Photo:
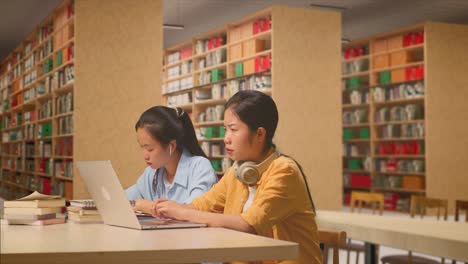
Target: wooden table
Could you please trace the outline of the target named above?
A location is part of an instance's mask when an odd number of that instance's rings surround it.
[[[282,241],[221,228],[200,228],[161,230],[146,230],[142,231],[99,224],[76,224],[68,223],[64,224],[45,226],[18,226],[0,225],[1,236],[0,247],[2,264],[13,263],[81,263],[188,263],[214,261],[233,261],[240,260],[247,261],[275,259],[294,259],[298,257],[298,244],[290,242]]]
[[[368,245],[375,244],[423,253],[435,256],[464,261],[468,261],[468,223],[456,222],[438,221],[434,220],[394,216],[385,216],[318,210],[316,219],[319,228],[345,231],[350,238],[367,242]],[[373,261],[371,254],[366,254],[366,258],[368,262]],[[372,247],[368,247],[368,253],[373,250]]]

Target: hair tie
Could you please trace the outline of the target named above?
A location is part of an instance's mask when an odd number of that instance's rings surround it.
[[[183,109],[176,107],[174,107],[175,113],[176,111],[177,118],[183,117],[182,116],[185,112]],[[180,109],[180,111],[178,110]]]

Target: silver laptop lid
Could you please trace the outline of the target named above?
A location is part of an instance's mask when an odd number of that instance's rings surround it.
[[[84,181],[87,187],[89,192],[94,200],[101,216],[105,224],[132,228],[141,229],[141,226],[131,206],[115,172],[110,161],[106,160],[104,161],[77,161],[76,164],[80,174]]]

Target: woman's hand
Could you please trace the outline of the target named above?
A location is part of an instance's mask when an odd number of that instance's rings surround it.
[[[153,203],[153,201],[142,199],[136,199],[135,202],[135,206],[132,208],[136,211],[141,211],[146,213],[151,214]]]
[[[162,201],[158,201],[155,204],[153,212],[152,211],[153,216],[166,218],[170,218],[180,220],[188,220],[187,217],[186,213],[191,210],[193,211],[193,209],[191,209],[187,206],[182,204],[178,204],[177,202],[166,200]]]
[[[154,217],[161,217],[163,216],[159,216],[157,212],[157,206],[159,203],[169,201],[166,199],[156,199],[158,200],[154,200],[152,204],[150,214]]]

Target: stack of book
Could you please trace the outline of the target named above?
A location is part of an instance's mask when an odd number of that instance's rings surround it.
[[[17,225],[45,225],[66,223],[64,217],[58,217],[57,214],[60,214],[65,206],[65,200],[59,196],[44,195],[37,192],[35,192],[30,195],[13,201],[4,201],[4,214],[2,224]]]
[[[70,222],[82,224],[83,223],[103,223],[102,219],[99,213],[93,200],[70,200],[70,206],[67,207],[68,218]]]

